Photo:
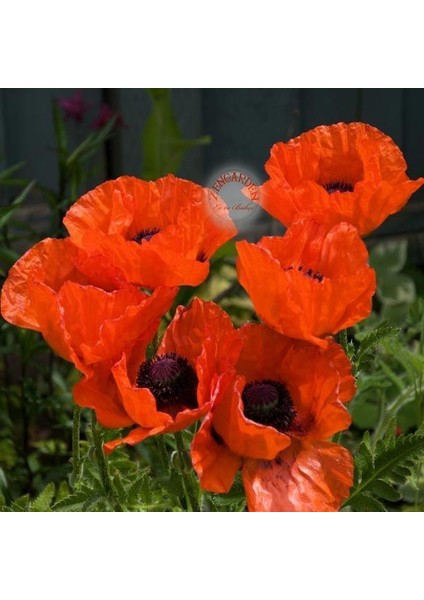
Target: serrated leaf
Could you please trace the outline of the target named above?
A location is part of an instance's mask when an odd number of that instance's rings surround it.
[[[31,507],[31,511],[38,512],[47,512],[51,510],[50,507],[52,501],[55,493],[55,487],[54,483],[49,483],[33,502],[32,501]]]
[[[127,504],[130,505],[135,504],[138,502],[142,492],[147,470],[145,470],[131,485],[127,492]]]
[[[354,501],[350,505],[355,511],[360,512],[386,512],[386,508],[380,501],[373,497],[367,494],[363,494],[363,495],[356,497]]]
[[[119,473],[116,473],[113,478],[112,480],[113,486],[115,490],[117,493],[119,501],[122,502],[126,501],[127,497],[127,493],[122,483]]]
[[[29,494],[25,494],[27,495],[22,496],[16,500],[12,503],[12,507],[13,511],[18,512],[27,512],[29,509],[30,502],[30,498]]]
[[[368,450],[369,438],[361,443],[355,462],[357,476],[355,480],[355,484],[350,496],[343,506],[356,505],[357,499],[372,492],[376,493],[374,486],[379,480],[395,480],[400,483],[400,473],[407,471],[409,476],[411,461],[424,452],[424,436],[416,433],[415,434],[403,435],[399,436],[393,441],[390,433],[389,442],[382,440],[377,443],[374,456],[373,464],[369,464],[365,448]]]
[[[401,484],[405,482],[408,477],[409,477],[411,472],[410,468],[403,466],[398,465],[392,472],[390,476],[391,480],[392,480],[396,483]]]
[[[401,494],[389,484],[381,479],[374,482],[370,487],[370,491],[378,497],[391,502],[396,502],[401,498]]]
[[[55,503],[52,508],[55,511],[64,511],[68,512],[80,511],[84,503],[87,499],[87,494],[83,491],[78,491]]]
[[[383,322],[370,332],[363,337],[360,347],[357,353],[356,364],[357,369],[360,370],[362,365],[369,356],[369,355],[382,341],[398,336],[399,330],[391,325],[387,322]]]
[[[90,508],[92,509],[95,505],[100,503],[100,502],[105,500],[103,494],[99,493],[99,494],[94,495],[86,500],[82,505],[81,508],[81,512],[85,512],[89,510]]]
[[[182,497],[184,493],[183,479],[181,475],[176,471],[172,471],[169,476],[165,476],[160,478],[160,482],[164,489],[168,491],[171,494],[178,497]]]

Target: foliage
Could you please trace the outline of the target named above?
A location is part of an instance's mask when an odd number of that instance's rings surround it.
[[[402,497],[397,485],[405,483],[408,478],[413,475],[413,470],[416,465],[415,459],[424,452],[424,434],[421,432],[395,437],[395,421],[393,421],[383,439],[378,439],[374,447],[368,431],[364,436],[355,457],[355,482],[350,496],[344,505],[360,511],[387,511],[382,500],[392,503],[399,501]]]

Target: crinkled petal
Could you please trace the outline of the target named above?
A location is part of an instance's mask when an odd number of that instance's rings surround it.
[[[240,468],[242,463],[242,459],[231,451],[217,434],[212,431],[212,413],[209,413],[204,420],[191,445],[191,452],[192,464],[199,478],[202,489],[217,493],[227,493],[230,489],[234,481],[235,475]]]
[[[334,512],[339,510],[342,503],[348,497],[353,481],[353,461],[350,452],[340,445],[324,442],[301,443],[297,441],[284,451],[273,461],[259,461],[249,460],[245,462],[242,472],[249,510],[253,512]]]

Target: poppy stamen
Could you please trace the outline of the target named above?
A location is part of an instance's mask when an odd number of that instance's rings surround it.
[[[156,400],[157,409],[164,412],[167,412],[173,416],[181,410],[197,408],[197,393],[198,379],[195,371],[188,361],[183,357],[172,352],[170,352],[146,361],[139,367],[136,380],[136,386],[140,388],[148,388],[152,393]]]
[[[242,393],[242,399],[244,407],[244,415],[250,420],[263,425],[271,426],[283,433],[289,430],[296,415],[292,400],[288,391],[284,384],[274,380],[269,380],[265,379],[252,382],[245,386]]]
[[[324,278],[324,276],[318,272],[313,270],[314,269],[306,269],[301,265],[297,267],[297,270],[307,277],[322,282]],[[286,271],[293,270],[294,268],[293,266],[289,266],[284,269]]]
[[[202,262],[206,262],[208,259],[206,253],[202,250],[203,251],[199,251],[196,257],[196,261]]]
[[[144,229],[139,231],[132,239],[132,241],[134,241],[140,244],[145,241],[150,241],[151,238],[155,235],[161,231],[157,228],[153,228],[151,229]]]
[[[351,183],[342,181],[333,181],[335,182],[331,182],[322,184],[322,188],[323,186],[329,194],[332,194],[338,191],[343,193],[346,192],[352,192],[354,191],[354,187]]]

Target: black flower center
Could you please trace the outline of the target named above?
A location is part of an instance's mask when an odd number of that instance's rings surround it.
[[[307,277],[322,282],[324,278],[324,276],[318,272],[313,270],[314,269],[307,269],[302,266],[297,266],[297,270]],[[294,269],[293,265],[288,267],[283,270],[287,271],[292,270]]]
[[[139,231],[132,239],[132,241],[134,241],[140,244],[144,241],[150,241],[150,239],[160,231],[158,228],[154,228],[150,229],[144,229]]]
[[[351,183],[342,181],[332,181],[334,182],[330,182],[322,184],[322,188],[323,186],[329,194],[332,194],[338,191],[343,193],[344,192],[353,192],[354,188],[354,187]]]
[[[271,426],[283,433],[289,430],[296,415],[292,400],[287,389],[282,383],[272,380],[261,380],[252,382],[246,385],[243,390],[242,395],[245,416],[252,421],[264,425]]]
[[[146,361],[142,363],[137,373],[136,384],[138,388],[148,388],[152,393],[156,400],[157,409],[175,416],[176,413],[187,408],[192,409],[197,407],[197,393],[198,379],[194,369],[186,359],[172,352],[170,352]]]

